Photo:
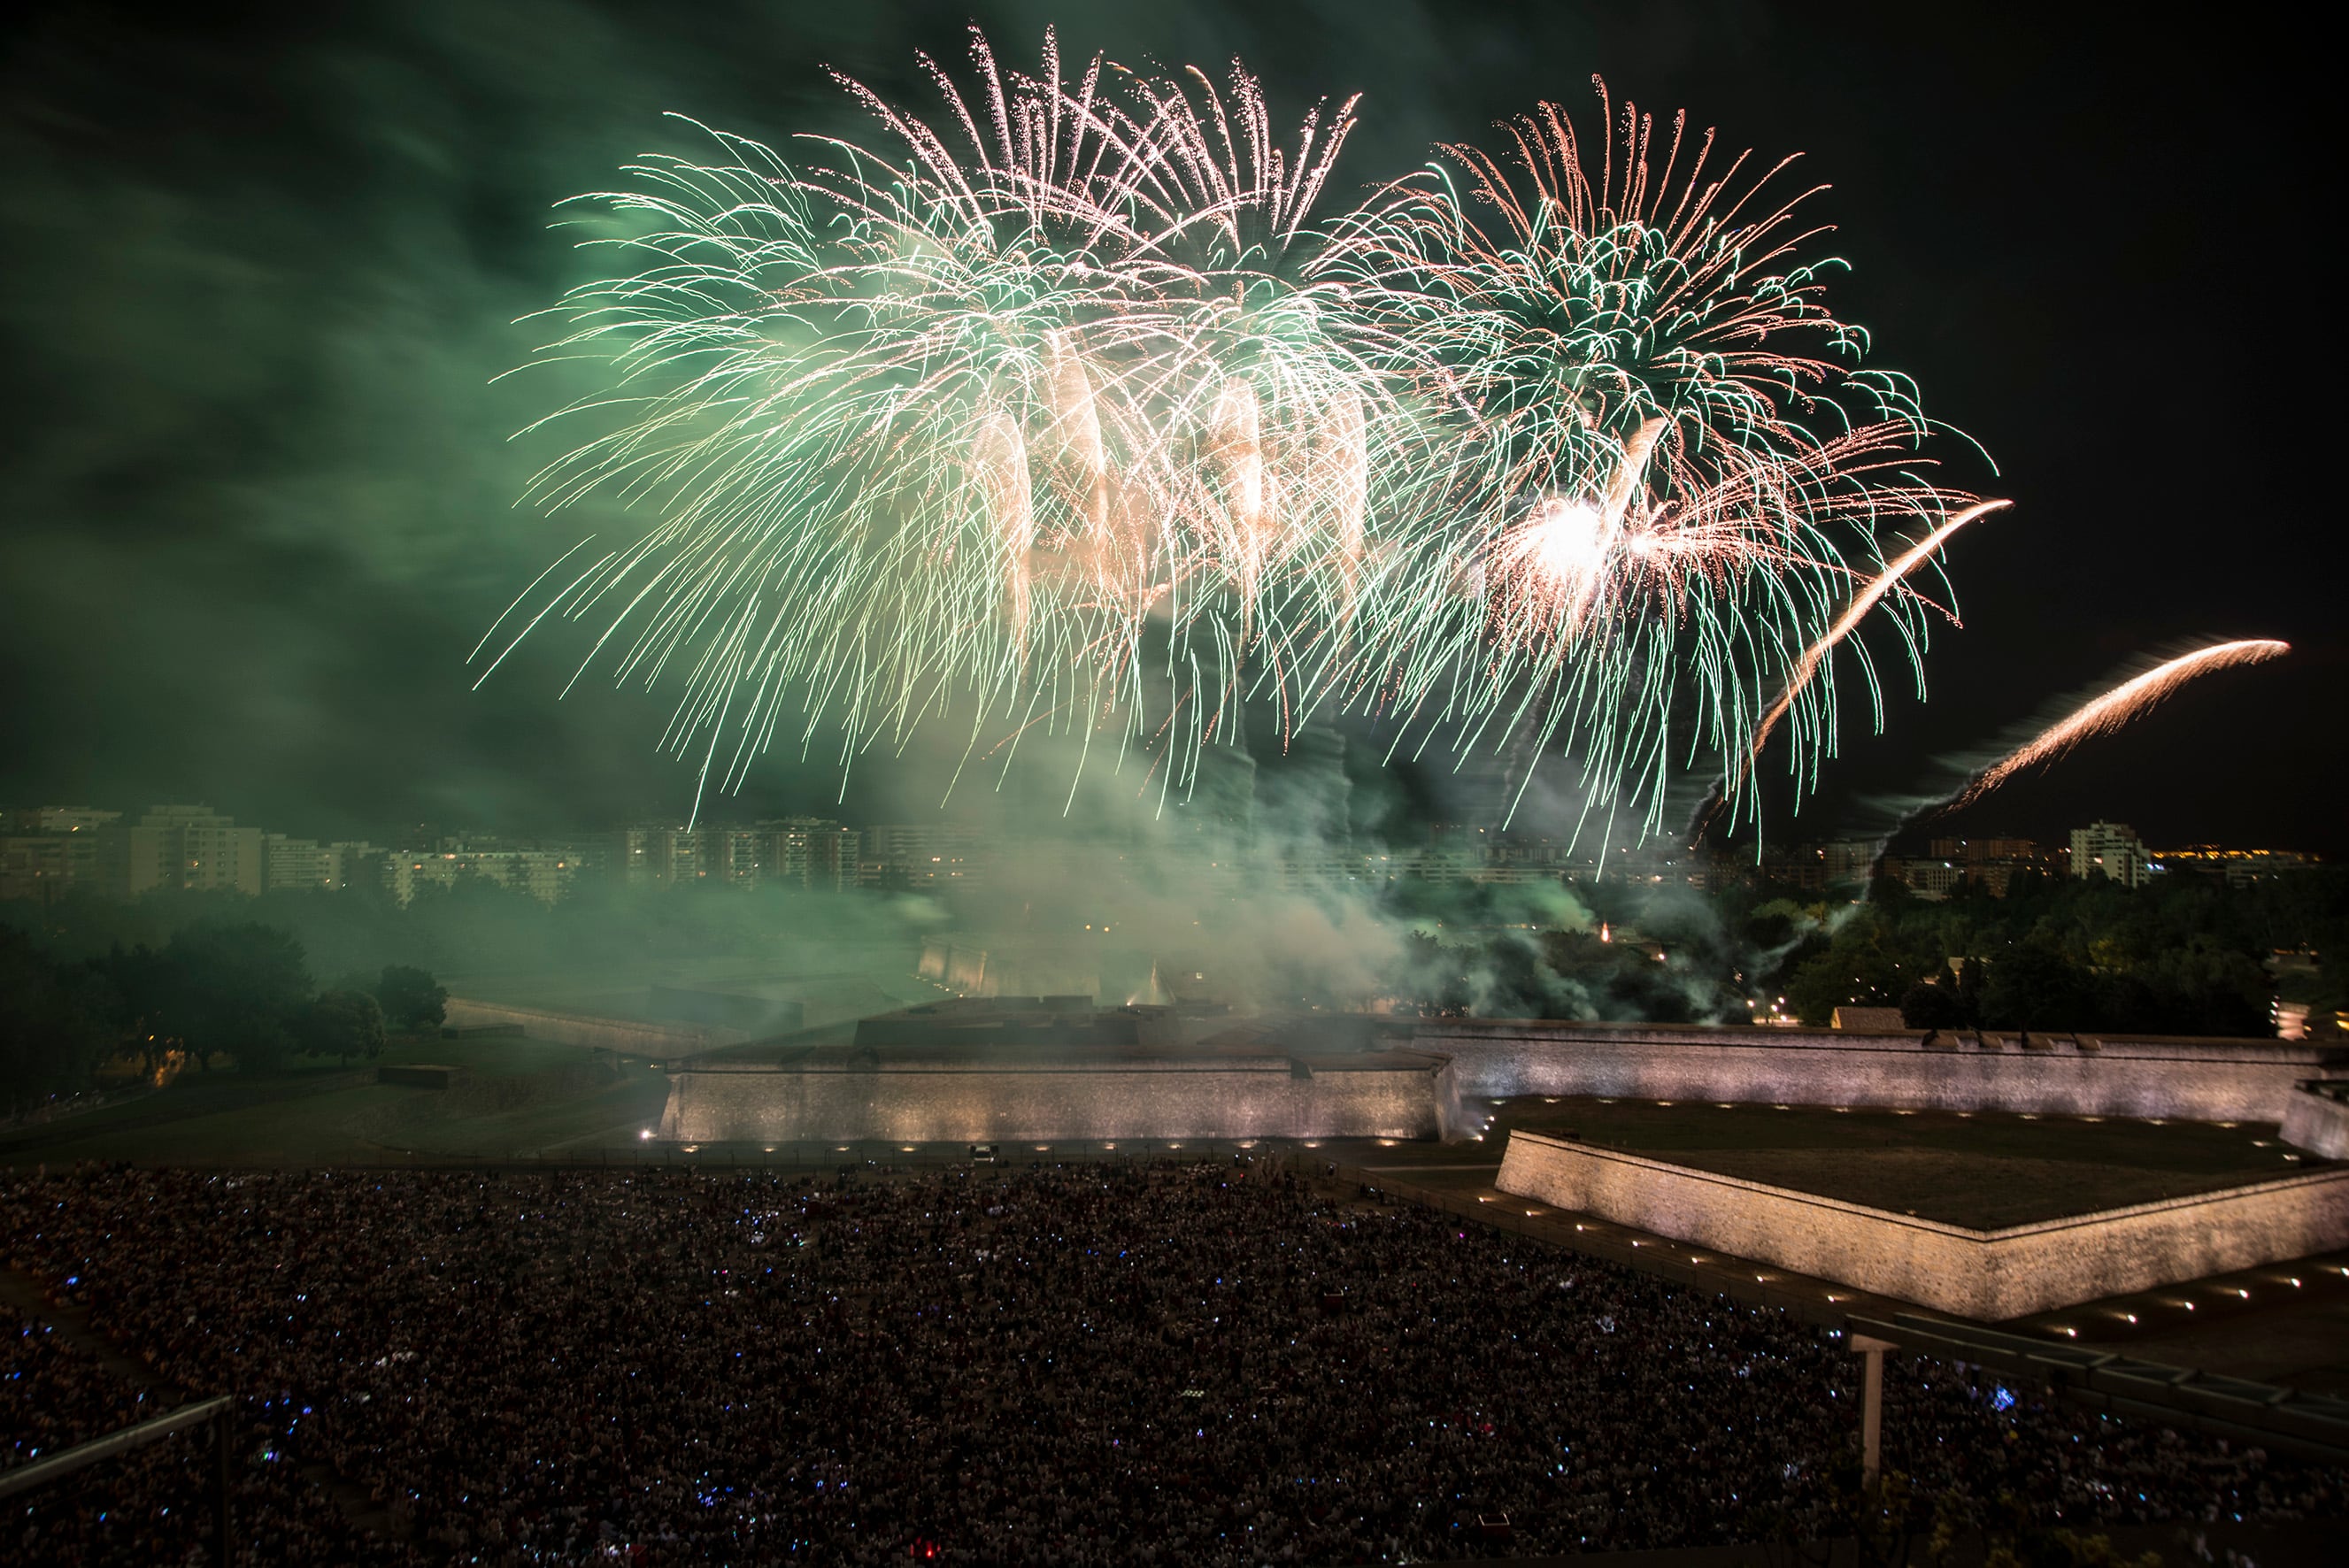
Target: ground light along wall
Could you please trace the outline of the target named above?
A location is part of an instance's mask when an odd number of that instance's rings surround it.
[[[2349,1168],[2317,1171],[2210,1192],[1987,1232],[1972,1230],[1536,1133],[1512,1132],[1496,1185],[1505,1192],[1973,1319],[1996,1321],[2349,1245]]]
[[[2349,1069],[2349,1051],[2312,1044],[2274,1040],[1973,1032],[1854,1034],[1810,1030],[1445,1020],[1421,1024],[1413,1035],[1414,1047],[1453,1057],[1462,1094],[1469,1096],[1565,1095],[1903,1109],[2281,1122],[2299,1082]]]

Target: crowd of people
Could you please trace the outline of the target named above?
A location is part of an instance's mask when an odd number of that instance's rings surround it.
[[[0,1503],[0,1563],[159,1564],[211,1563],[218,1470],[215,1435],[208,1424],[200,1423]],[[167,1413],[185,1400],[185,1392],[164,1380],[127,1376],[46,1321],[0,1305],[0,1474]],[[232,1473],[232,1502],[249,1562],[367,1561],[375,1550],[305,1478],[276,1463],[264,1424],[241,1421],[238,1443],[248,1460]]]
[[[44,1495],[29,1509],[21,1500],[0,1537],[0,1559],[15,1562],[139,1561],[167,1563],[185,1560],[201,1530],[187,1452],[146,1450],[113,1467],[102,1491],[88,1472]],[[59,1335],[54,1326],[0,1305],[0,1473],[160,1413],[163,1405],[108,1369],[98,1357]],[[112,1506],[112,1492],[125,1490],[138,1493],[142,1505],[129,1509]]]
[[[777,1173],[254,1173],[94,1169],[0,1181],[0,1234],[26,1270],[180,1387],[239,1395],[239,1482],[264,1529],[318,1532],[316,1560],[398,1563],[1331,1563],[1670,1546],[1829,1533],[1857,1474],[1858,1363],[1833,1332],[1416,1208],[1377,1204],[1272,1165],[1243,1160],[806,1178]],[[2349,1517],[2344,1474],[2205,1439],[2080,1413],[1944,1363],[1896,1360],[1887,1367],[1886,1464],[1910,1476],[1920,1507],[2005,1496],[2043,1522],[2080,1526],[2166,1519]],[[131,1512],[202,1513],[203,1494],[162,1472],[117,1494]],[[119,1396],[60,1398],[44,1442],[132,1416]],[[66,1388],[87,1377],[26,1326],[7,1366]],[[13,1499],[7,1548],[64,1505],[41,1494]],[[19,1454],[29,1407],[11,1398],[0,1435]],[[317,1487],[322,1475],[373,1522],[351,1525]],[[193,1533],[143,1561],[202,1560]]]

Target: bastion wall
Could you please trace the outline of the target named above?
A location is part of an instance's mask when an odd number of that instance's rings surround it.
[[[2325,1076],[2349,1057],[2336,1048],[2288,1041],[2030,1035],[2008,1032],[1842,1034],[1811,1031],[1443,1020],[1423,1023],[1413,1032],[1413,1047],[1451,1056],[1463,1096],[1541,1094],[1980,1111],[2091,1114],[2141,1119],[2282,1121],[2299,1081]]]
[[[2302,1088],[2293,1092],[2280,1128],[2282,1140],[2328,1159],[2349,1160],[2349,1101]]]
[[[2222,1191],[1989,1232],[1976,1231],[1539,1134],[1516,1131],[1510,1137],[1496,1185],[1506,1192],[1971,1318],[1994,1321],[2349,1245],[2349,1169],[2311,1171]]]
[[[1077,1062],[922,1065],[676,1072],[660,1136],[689,1141],[871,1140],[902,1142],[1381,1137],[1411,1139],[1447,1136],[1460,1119],[1449,1065],[1438,1057],[1349,1067],[1319,1061],[1305,1069],[1280,1057],[1237,1060],[1169,1058],[1145,1064]]]

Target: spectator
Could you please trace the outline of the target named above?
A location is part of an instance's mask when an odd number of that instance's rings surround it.
[[[305,1463],[347,1479],[391,1511],[377,1559],[512,1563],[766,1561],[1119,1563],[1317,1563],[1697,1545],[1824,1532],[1857,1439],[1857,1363],[1833,1336],[1794,1320],[1413,1208],[1342,1202],[1268,1164],[1158,1162],[824,1181],[765,1174],[86,1171],[0,1184],[0,1234],[117,1338],[189,1388],[240,1387],[263,1466],[292,1486]],[[1927,1501],[2015,1496],[2044,1523],[2341,1514],[2343,1477],[2247,1449],[2031,1402],[1941,1364],[1889,1367],[1886,1451]],[[284,1528],[322,1531],[319,1508],[284,1505]],[[1506,1512],[1509,1539],[1487,1538],[1477,1516]]]

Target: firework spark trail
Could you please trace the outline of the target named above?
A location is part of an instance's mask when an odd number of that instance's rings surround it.
[[[1977,776],[1950,801],[1947,809],[1954,810],[1976,800],[2023,769],[2059,758],[2086,739],[2109,734],[2157,706],[2190,680],[2220,670],[2272,660],[2290,652],[2290,645],[2275,639],[2246,639],[2212,645],[2173,658],[2093,699]]]
[[[1739,792],[1775,727],[1813,681],[1835,648],[1864,622],[1888,593],[1903,586],[1909,575],[1940,552],[1943,545],[1961,528],[1987,513],[2010,507],[2008,500],[1981,501],[1959,512],[1895,559],[1856,595],[1824,636],[1806,648],[1795,664],[1779,697],[1761,717],[1736,766],[1735,776],[1694,825],[1692,832],[1701,832],[1722,805]]]
[[[780,733],[839,727],[842,760],[961,709],[978,756],[988,726],[1123,731],[1187,789],[1203,748],[1236,735],[1238,703],[1268,703],[1285,728],[1326,705],[1381,716],[1398,748],[1468,748],[1525,731],[1575,758],[1596,801],[1652,816],[1675,751],[1735,754],[1793,646],[1814,651],[1783,686],[1797,692],[1825,667],[1837,591],[1887,529],[1923,517],[1944,537],[1971,497],[1914,477],[1926,422],[1906,381],[1857,366],[1866,337],[1829,313],[1790,199],[1674,120],[1668,139],[1626,103],[1589,150],[1552,104],[1506,128],[1511,161],[1447,148],[1467,195],[1439,168],[1315,226],[1357,100],[1323,101],[1284,144],[1254,77],[1135,76],[1093,58],[1071,77],[1048,33],[1039,75],[1006,69],[974,30],[972,89],[925,57],[946,109],[935,125],[843,78],[883,129],[877,148],[821,138],[802,168],[756,143],[719,135],[729,163],[650,158],[632,169],[640,188],[592,198],[623,219],[631,273],[574,290],[551,358],[605,357],[612,382],[567,411],[617,422],[543,471],[533,495],[558,508],[602,490],[661,507],[660,525],[516,608],[523,637],[553,619],[604,623],[579,673],[611,650],[616,679],[684,683],[664,744],[730,789]],[[1914,594],[1870,598],[1895,619],[1917,658]]]

